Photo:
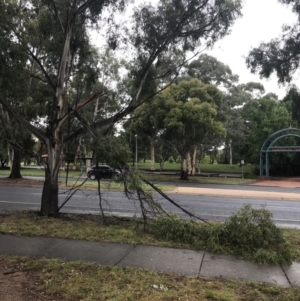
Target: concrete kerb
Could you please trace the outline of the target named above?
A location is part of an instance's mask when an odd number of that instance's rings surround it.
[[[94,262],[103,265],[111,265],[123,267],[132,267],[144,269],[148,269],[160,272],[197,277],[223,278],[262,282],[287,287],[291,286],[296,287],[300,287],[300,263],[295,262],[290,266],[285,266],[281,268],[280,266],[260,265],[243,260],[235,256],[207,253],[207,252],[151,246],[116,243],[94,242],[63,239],[42,237],[20,237],[9,235],[0,234],[0,254],[4,255],[27,256],[37,258],[58,258],[67,261],[79,261]]]

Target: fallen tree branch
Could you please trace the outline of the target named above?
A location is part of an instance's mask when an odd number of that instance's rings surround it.
[[[191,217],[195,218],[202,221],[203,222],[204,222],[208,224],[210,223],[206,220],[199,217],[185,209],[179,205],[174,201],[167,195],[161,190],[153,184],[141,177],[142,181],[149,185],[151,187],[163,197],[175,206],[185,213]]]

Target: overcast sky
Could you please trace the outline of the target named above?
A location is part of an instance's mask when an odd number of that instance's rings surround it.
[[[275,76],[268,80],[261,80],[258,75],[253,75],[246,67],[245,58],[252,47],[257,47],[262,42],[267,42],[273,38],[278,37],[281,32],[281,28],[283,24],[293,24],[296,20],[296,15],[292,13],[291,9],[282,5],[276,0],[244,0],[243,16],[235,24],[230,35],[226,37],[215,45],[213,50],[207,53],[215,57],[220,61],[228,65],[235,74],[239,75],[240,83],[245,83],[252,81],[261,82],[264,86],[267,92],[275,92],[280,98],[285,95],[286,87],[279,87]]]

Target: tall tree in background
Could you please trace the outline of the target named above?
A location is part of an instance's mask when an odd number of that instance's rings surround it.
[[[139,136],[143,135],[149,140],[150,150],[151,166],[151,170],[155,170],[155,145],[156,145],[160,135],[160,132],[165,130],[164,119],[172,107],[174,103],[168,101],[167,99],[163,97],[164,93],[161,93],[148,102],[145,103],[135,110],[134,116],[131,127]],[[159,142],[162,144],[162,141]]]
[[[289,127],[292,121],[292,115],[287,106],[286,103],[277,101],[269,98],[262,98],[258,99],[254,99],[249,101],[242,109],[245,120],[247,120],[247,137],[238,143],[240,153],[248,164],[249,163],[258,165],[261,147],[266,139],[273,133],[281,129]],[[271,158],[274,172],[276,162],[277,167],[283,163],[286,158],[290,156],[285,154],[272,154]],[[279,143],[283,142],[283,145],[293,145],[293,141],[281,140]],[[275,160],[280,156],[282,162],[281,163]]]
[[[264,93],[264,87],[260,83],[252,82],[248,82],[250,83],[234,85],[227,90],[224,94],[224,100],[221,107],[220,112],[221,117],[219,118],[224,121],[224,125],[227,131],[227,134],[225,142],[224,155],[224,163],[229,164],[232,168],[234,160],[237,163],[237,159],[241,159],[237,151],[237,146],[240,141],[244,139],[247,133],[246,126],[246,121],[243,115],[243,108],[247,103],[253,99],[260,98]]]
[[[299,89],[295,86],[292,86],[288,91],[286,95],[283,99],[283,102],[291,104],[290,105],[290,112],[291,110],[293,120],[294,120],[298,127],[300,127],[300,93]]]
[[[176,85],[174,84],[161,93],[161,97],[165,97],[167,102],[171,105],[171,109],[167,111],[164,119],[165,133],[166,138],[178,152],[181,157],[181,180],[187,180],[189,174],[194,174],[196,165],[196,156],[199,144],[203,143],[203,141],[208,134],[215,136],[225,136],[226,132],[221,123],[215,120],[217,113],[217,108],[221,105],[222,94],[215,86],[205,84],[197,79],[192,79],[180,82]]]
[[[48,158],[41,205],[41,214],[50,215],[56,213],[58,206],[58,173],[64,141],[91,130],[90,126],[81,127],[70,135],[66,135],[65,125],[68,119],[78,113],[80,109],[101,95],[107,94],[103,91],[96,91],[83,100],[75,108],[69,105],[68,91],[74,65],[78,63],[84,55],[83,46],[90,42],[86,29],[88,25],[97,25],[100,20],[104,23],[100,27],[108,30],[104,33],[112,50],[123,46],[126,50],[126,57],[130,53],[132,59],[130,77],[132,81],[132,88],[121,111],[113,116],[99,120],[91,126],[95,127],[101,127],[113,124],[133,111],[146,100],[141,98],[149,72],[152,66],[164,53],[183,52],[196,49],[200,45],[204,47],[211,46],[218,40],[227,34],[230,27],[240,14],[241,6],[241,0],[222,0],[218,1],[196,0],[188,1],[184,0],[176,1],[170,0],[159,2],[157,6],[145,5],[138,6],[134,12],[132,21],[133,27],[129,30],[124,29],[124,23],[114,26],[113,16],[117,16],[117,11],[124,8],[124,1],[110,0],[73,0],[67,2],[63,0],[31,0],[19,2],[14,8],[14,23],[9,28],[4,26],[7,33],[14,40],[20,51],[36,62],[40,72],[34,76],[48,86],[52,93],[52,100],[47,104],[49,108],[46,132],[32,125],[9,101],[7,94],[1,94],[0,101],[10,113],[15,118],[47,146]],[[171,63],[169,68],[162,68],[157,71],[153,80],[176,74],[178,69]],[[8,8],[4,6],[3,14],[10,14]],[[121,35],[128,39],[122,40]],[[102,15],[105,8],[106,14]]]
[[[33,62],[29,60],[27,55],[20,50],[19,45],[17,45],[10,30],[13,26],[16,19],[16,2],[6,1],[0,1],[0,9],[2,12],[0,24],[0,93],[6,95],[8,101],[29,121],[33,122],[37,116],[40,107],[38,101],[35,105],[31,104],[29,98],[30,94],[32,79],[30,75],[30,69],[34,68]],[[21,178],[20,165],[22,157],[26,153],[34,156],[32,149],[33,142],[31,134],[24,128],[20,122],[13,119],[12,114],[5,109],[0,103],[0,127],[2,127],[2,137],[6,142],[6,157],[11,169],[10,178]],[[7,14],[3,13],[8,10]]]
[[[218,146],[225,145],[224,152],[224,163],[229,163],[232,167],[233,161],[233,155],[236,143],[242,139],[245,131],[245,121],[241,115],[241,109],[243,105],[247,103],[250,99],[262,96],[264,92],[264,88],[260,83],[250,82],[246,84],[238,84],[238,76],[232,73],[230,67],[224,64],[215,58],[206,54],[201,54],[199,58],[193,61],[187,66],[187,75],[200,79],[204,83],[216,85],[223,93],[223,100],[221,105],[218,109],[218,114],[215,119],[224,124],[227,132],[226,139],[222,135],[218,137],[206,137],[203,147],[211,154],[216,155]],[[236,157],[237,159],[237,153],[235,151]]]
[[[203,54],[198,57],[198,59],[194,60],[188,65],[187,70],[187,74],[192,77],[200,79],[203,83],[216,85],[218,88],[222,88],[222,87],[227,89],[238,82],[238,75],[233,74],[229,66],[224,64],[218,60],[214,57],[206,54]]]

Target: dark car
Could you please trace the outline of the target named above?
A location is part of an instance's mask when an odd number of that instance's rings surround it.
[[[87,174],[88,177],[92,180],[100,179],[104,178],[111,179],[115,179],[119,178],[120,174],[121,174],[120,171],[117,170],[107,165],[98,165],[98,167],[96,166],[94,166],[88,169]]]

